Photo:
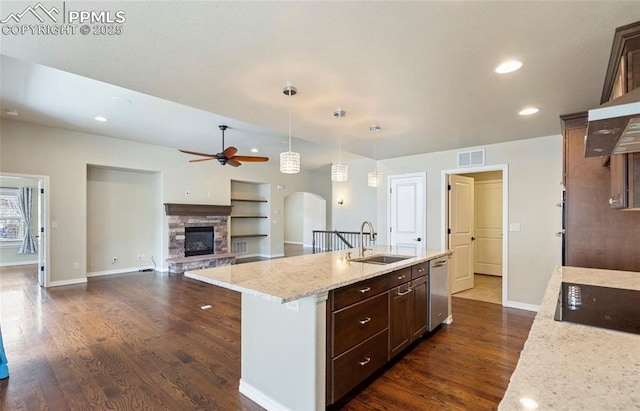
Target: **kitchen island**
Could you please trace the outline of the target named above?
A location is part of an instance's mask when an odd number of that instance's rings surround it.
[[[242,293],[241,324],[241,377],[239,391],[268,410],[324,410],[326,406],[327,366],[327,317],[329,292],[365,280],[377,278],[396,271],[409,268],[449,254],[445,251],[385,246],[377,246],[366,254],[400,255],[408,257],[400,261],[382,265],[359,262],[347,259],[346,250],[279,259],[186,272],[184,276]],[[356,256],[357,250],[350,250],[352,256]]]
[[[559,411],[568,410],[640,410],[640,335],[568,322],[554,321],[554,315],[562,282],[640,291],[640,273],[571,267],[557,267],[551,278],[538,313],[531,328],[530,333],[499,409],[504,411],[537,409]],[[640,315],[640,305],[636,305],[637,315]]]

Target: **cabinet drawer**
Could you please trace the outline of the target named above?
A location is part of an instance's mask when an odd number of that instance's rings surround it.
[[[427,274],[428,272],[428,262],[424,262],[424,263],[417,264],[411,267],[411,275],[412,279],[415,279],[422,276]]]
[[[333,311],[337,310],[346,306],[366,299],[380,293],[388,291],[389,286],[388,275],[384,275],[369,279],[334,290],[333,295]]]
[[[333,344],[332,357],[336,357],[345,351],[384,329],[388,327],[388,293],[384,293],[347,307],[332,314],[333,318],[332,322],[333,328]]]
[[[401,284],[405,283],[411,280],[411,267],[401,269],[393,272],[389,274],[389,287],[394,287]]]
[[[360,383],[387,362],[388,358],[388,330],[386,329],[336,358],[332,362],[332,402],[335,402]]]

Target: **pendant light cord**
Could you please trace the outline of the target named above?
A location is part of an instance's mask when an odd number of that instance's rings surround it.
[[[288,151],[291,152],[291,102],[290,98],[292,97],[291,92],[289,92],[288,97],[289,101],[288,108],[289,120],[288,118],[289,134],[289,147]]]

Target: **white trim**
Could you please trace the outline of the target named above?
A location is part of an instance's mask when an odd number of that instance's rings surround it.
[[[453,323],[453,315],[451,314],[442,322],[445,324],[449,325]]]
[[[144,269],[153,269],[153,266],[142,266],[140,267],[135,267],[110,270],[94,272],[89,272],[85,275],[88,277],[95,277],[127,273],[137,272]]]
[[[285,244],[302,245],[304,245],[304,243],[302,242],[288,241],[284,241]]]
[[[87,279],[86,277],[84,278],[79,278],[67,280],[52,281],[46,286],[49,287],[53,287],[71,285],[79,284],[83,284],[87,283]]]
[[[426,213],[427,201],[427,177],[426,172],[416,172],[414,173],[396,174],[387,176],[386,196],[387,198],[387,224],[386,229],[388,244],[392,245],[390,238],[391,230],[390,232],[391,224],[391,197],[390,192],[392,179],[410,178],[415,177],[421,178],[423,183],[423,196],[422,201],[424,206],[422,211],[423,215],[422,217],[423,221],[423,230],[424,247],[427,248],[427,217]]]
[[[6,262],[0,262],[0,267],[18,266],[33,265],[37,265],[38,261],[36,260],[34,261],[26,261]]]
[[[261,254],[260,257],[271,258],[276,258],[283,257],[286,255],[283,253],[280,253],[276,254],[271,254],[269,255]]]
[[[447,236],[448,192],[447,186],[448,182],[448,175],[459,174],[467,174],[492,171],[502,171],[503,200],[502,231],[503,235],[502,242],[502,305],[507,307],[508,297],[508,253],[509,233],[508,229],[509,223],[509,196],[508,189],[509,185],[508,164],[500,164],[487,166],[460,168],[456,169],[442,170],[441,175],[441,248],[444,248]]]
[[[0,177],[7,177],[20,178],[27,179],[42,180],[44,191],[44,201],[45,205],[44,216],[43,215],[45,228],[44,239],[45,243],[44,258],[44,264],[45,268],[44,273],[44,287],[56,286],[59,282],[50,282],[50,275],[51,264],[50,260],[51,238],[50,232],[51,230],[50,223],[50,204],[51,200],[50,191],[50,176],[46,175],[0,172]],[[38,250],[38,253],[42,253],[44,250]],[[61,282],[67,281],[66,279]]]
[[[525,310],[529,311],[538,312],[540,307],[539,305],[535,305],[518,302],[512,301],[507,301],[507,303],[502,305],[509,308],[511,308]]]
[[[239,384],[239,392],[258,404],[267,410],[272,411],[291,411],[291,410],[272,398],[268,396],[261,391],[252,386],[251,384],[245,381],[241,377]]]

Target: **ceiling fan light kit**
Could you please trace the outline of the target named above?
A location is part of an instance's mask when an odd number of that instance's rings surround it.
[[[291,152],[291,104],[289,100],[289,111],[288,109],[289,117],[289,140],[288,138],[289,147],[288,151],[280,153],[280,172],[287,174],[294,174],[300,172],[300,154],[296,152]],[[287,86],[283,89],[283,93],[289,97],[289,98],[297,94],[297,89],[292,86]]]

